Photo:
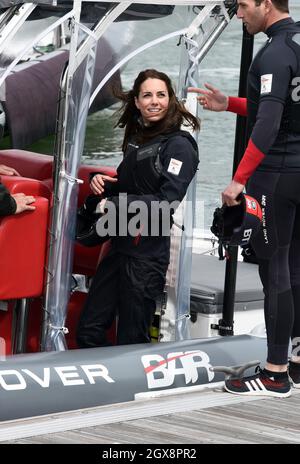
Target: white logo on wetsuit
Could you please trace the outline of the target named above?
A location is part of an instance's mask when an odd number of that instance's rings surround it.
[[[167,170],[169,172],[175,175],[179,175],[181,168],[183,163],[177,159],[171,158],[170,161],[169,166]]]
[[[261,95],[269,93],[271,93],[272,89],[272,86],[273,74],[266,74],[261,76]]]

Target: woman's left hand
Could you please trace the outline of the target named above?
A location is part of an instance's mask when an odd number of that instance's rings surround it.
[[[240,202],[235,199],[242,193],[244,189],[244,185],[232,180],[231,182],[222,193],[222,203],[224,203],[228,206],[234,206],[240,203]]]
[[[96,210],[96,212],[103,214],[105,213],[105,207],[107,200],[107,198],[103,198],[98,204]]]
[[[105,182],[110,182],[114,183],[118,181],[117,177],[113,177],[106,175],[96,174],[92,179],[90,183],[90,186],[93,193],[97,195],[101,195],[104,191],[105,187]]]

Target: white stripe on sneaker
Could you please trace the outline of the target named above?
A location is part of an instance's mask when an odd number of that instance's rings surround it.
[[[259,378],[255,379],[253,379],[249,381],[245,381],[245,384],[250,392],[256,392],[265,391],[267,390]]]
[[[258,385],[259,387],[260,385],[261,390],[265,391],[267,390],[263,383],[261,382],[260,378],[257,378],[256,381]]]
[[[259,384],[258,379],[253,379],[252,381],[251,379],[251,384],[255,392],[256,391],[261,391],[262,388],[261,387],[260,382]]]
[[[249,381],[245,381],[245,384],[250,392],[251,392],[255,391],[250,382]]]

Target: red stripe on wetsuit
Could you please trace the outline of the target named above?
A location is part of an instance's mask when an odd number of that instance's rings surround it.
[[[247,116],[247,99],[245,98],[235,97],[229,96],[228,99],[228,106],[227,111],[229,111],[238,114],[242,116]]]
[[[265,155],[262,151],[258,149],[251,139],[250,139],[242,159],[233,178],[233,180],[241,184],[245,185],[247,181],[256,169],[263,159]],[[242,116],[247,116],[247,98],[229,97],[227,111],[233,112]]]

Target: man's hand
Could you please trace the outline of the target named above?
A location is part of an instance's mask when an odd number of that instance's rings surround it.
[[[240,202],[236,200],[240,193],[242,193],[244,189],[244,185],[232,180],[231,182],[222,193],[222,203],[224,203],[228,206],[234,206],[240,203]]]
[[[191,87],[187,88],[189,92],[194,92],[200,94],[197,98],[198,102],[202,105],[204,109],[217,112],[226,111],[228,107],[228,97],[219,90],[211,85],[212,84],[204,83],[207,90],[199,88]]]
[[[16,202],[17,208],[14,214],[18,214],[24,211],[29,210],[36,210],[35,206],[30,205],[35,201],[35,197],[26,195],[23,193],[16,193],[18,194],[13,194],[12,196]]]
[[[20,176],[20,174],[13,168],[11,168],[5,165],[0,165],[0,175],[14,176]]]
[[[102,194],[104,191],[105,182],[117,182],[118,180],[117,178],[108,176],[109,175],[96,174],[92,179],[90,185],[92,192],[97,195]]]

